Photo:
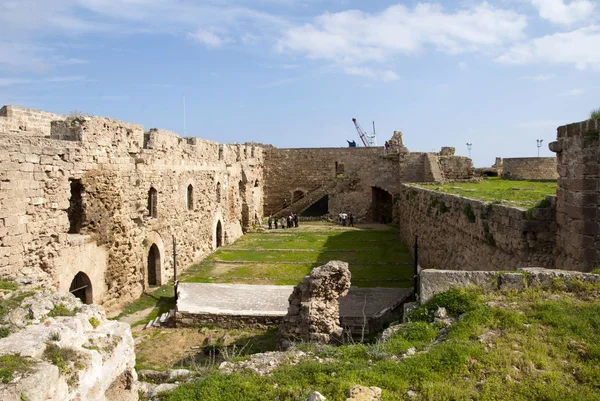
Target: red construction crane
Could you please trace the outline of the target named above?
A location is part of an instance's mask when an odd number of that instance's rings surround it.
[[[355,126],[359,136],[365,147],[369,147],[370,145],[366,135],[355,118],[352,118],[352,120]]]

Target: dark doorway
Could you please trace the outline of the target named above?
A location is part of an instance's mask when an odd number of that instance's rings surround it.
[[[335,171],[336,177],[344,174],[344,164],[336,161],[335,163],[335,167],[336,173]]]
[[[155,188],[151,187],[148,193],[148,212],[150,217],[156,218],[157,216],[157,191]]]
[[[67,210],[70,225],[69,230],[69,234],[79,234],[83,225],[84,217],[83,197],[84,189],[80,179],[70,179],[70,189],[71,195],[69,200],[70,204]]]
[[[312,217],[316,217],[325,215],[329,212],[328,209],[328,195],[324,196],[301,213],[301,216]]]
[[[222,226],[220,221],[218,221],[216,228],[216,247],[218,248],[222,246]]]
[[[294,203],[298,201],[304,197],[304,192],[300,190],[297,190],[293,192],[292,199],[292,203]]]
[[[216,188],[216,202],[219,203],[221,202],[221,186],[220,182],[218,182]]]
[[[148,255],[148,285],[159,285],[158,280],[158,274],[160,271],[161,264],[160,259],[160,252],[156,244],[153,244],[150,248]]]
[[[93,294],[91,282],[88,276],[82,272],[78,272],[74,278],[70,286],[69,292],[78,298],[85,304],[93,304]]]
[[[388,192],[380,188],[376,187],[372,187],[372,210],[373,212],[372,217],[374,222],[383,223],[388,223],[392,221],[393,207],[393,202],[392,195]]]

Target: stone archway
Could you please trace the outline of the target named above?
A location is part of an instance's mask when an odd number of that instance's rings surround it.
[[[160,285],[161,259],[160,255],[160,251],[156,244],[152,244],[149,250],[148,254],[147,269],[147,273],[148,285]]]
[[[305,195],[304,191],[299,189],[297,190],[295,190],[292,195],[292,204],[298,201],[304,197]]]
[[[216,230],[216,248],[218,248],[222,246],[223,244],[223,235],[221,222],[220,219],[217,223]]]
[[[75,276],[71,283],[69,290],[74,296],[78,298],[85,304],[93,304],[93,290],[92,286],[91,281],[88,276],[84,273],[80,271]]]

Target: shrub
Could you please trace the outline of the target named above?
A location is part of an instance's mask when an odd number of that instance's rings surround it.
[[[28,371],[31,364],[30,360],[17,354],[8,354],[0,356],[0,381],[5,384],[9,383],[13,380],[15,372],[22,373]]]
[[[408,314],[408,319],[413,322],[418,321],[432,321],[434,312],[440,307],[444,307],[449,315],[457,316],[462,314],[477,307],[479,299],[479,295],[475,291],[468,289],[455,287],[445,292],[434,295],[428,302]]]
[[[593,119],[600,119],[600,108],[599,108],[592,110],[590,113],[590,118]]]
[[[92,316],[89,320],[89,322],[92,326],[94,328],[98,327],[100,324],[100,323],[97,318],[93,317]]]
[[[464,214],[470,222],[474,223],[476,221],[476,217],[471,205],[469,204],[471,203],[466,203],[464,207],[463,208],[463,212]]]
[[[49,312],[48,316],[52,317],[67,316],[73,316],[77,313],[77,309],[72,311],[68,309],[68,308],[61,304],[57,305],[55,305],[53,309]]]
[[[44,358],[58,367],[60,372],[64,374],[72,373],[71,369],[69,369],[68,364],[70,362],[74,363],[78,369],[82,369],[84,367],[80,362],[80,357],[78,353],[75,349],[68,347],[61,347],[55,344],[47,344],[43,354]]]

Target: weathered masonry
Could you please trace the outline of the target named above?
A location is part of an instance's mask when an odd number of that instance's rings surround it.
[[[0,113],[0,276],[28,276],[64,291],[71,291],[87,303],[102,303],[108,311],[115,311],[140,295],[144,288],[165,283],[173,274],[173,237],[177,245],[179,267],[185,267],[198,260],[219,246],[233,241],[263,216],[263,152],[261,147],[253,145],[224,145],[195,138],[181,138],[171,132],[155,129],[144,131],[142,126],[100,117],[69,118],[7,105]]]

